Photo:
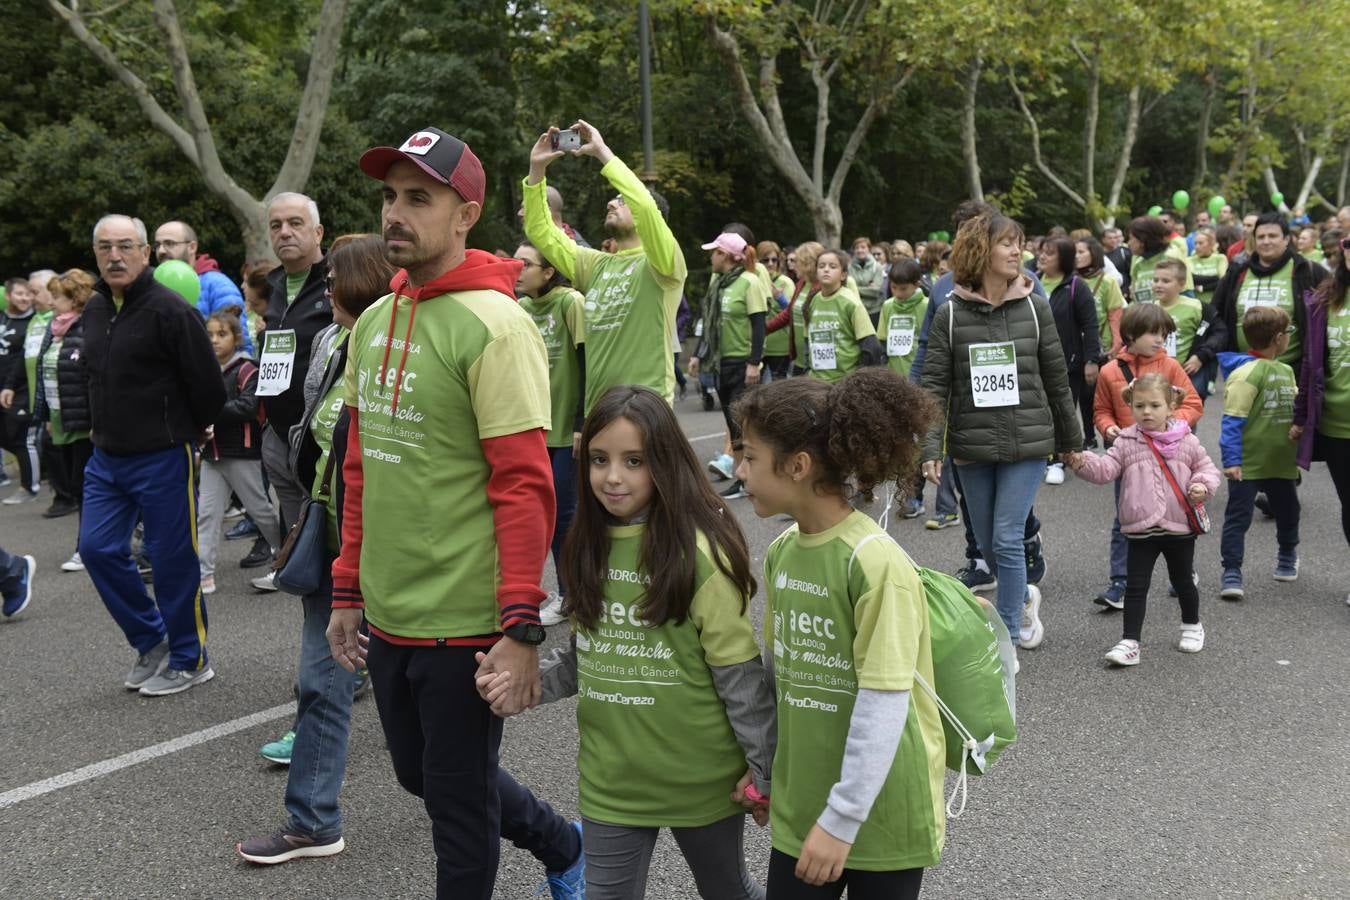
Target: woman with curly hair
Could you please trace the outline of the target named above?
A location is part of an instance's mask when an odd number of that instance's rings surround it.
[[[1023,529],[1049,458],[1062,453],[1072,457],[1083,450],[1083,433],[1053,312],[1045,299],[1033,293],[1033,282],[1021,265],[1022,227],[1002,214],[985,212],[965,222],[957,234],[951,259],[954,288],[949,301],[937,310],[930,328],[922,384],[945,412],[945,420],[929,432],[924,447],[923,475],[932,483],[940,484],[943,453],[949,453],[956,469],[975,536],[984,558],[997,568],[997,608],[1010,633],[1027,649],[1040,645],[1045,630],[1039,616],[1040,591],[1028,583]]]

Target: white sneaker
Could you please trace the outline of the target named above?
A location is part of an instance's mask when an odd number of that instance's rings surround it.
[[[74,572],[83,571],[85,567],[81,559],[80,553],[77,551],[66,561],[62,563],[60,567],[62,571],[69,572]]]
[[[7,505],[18,505],[28,502],[32,502],[38,499],[39,493],[30,491],[22,487],[17,490],[5,498],[0,504]]]
[[[1123,639],[1105,654],[1105,659],[1112,664],[1119,666],[1134,666],[1140,662],[1140,646],[1138,641]]]
[[[216,593],[216,584],[213,575],[201,576],[200,589],[203,596],[208,596]]]
[[[566,622],[567,618],[562,612],[563,597],[558,592],[554,591],[549,593],[540,608],[540,621],[543,626],[550,627]]]
[[[1197,623],[1193,625],[1183,624],[1181,628],[1181,636],[1177,647],[1181,652],[1192,653],[1200,652],[1204,645],[1205,632],[1202,624]]]
[[[1033,649],[1040,645],[1044,636],[1044,628],[1039,612],[1042,597],[1038,588],[1032,584],[1027,586],[1027,599],[1024,606],[1024,613],[1021,627],[1019,631],[1019,642],[1021,647],[1027,649]]]
[[[223,519],[227,521],[237,519],[244,515],[244,510],[237,506],[232,506],[223,513]]]
[[[275,573],[273,570],[265,575],[253,578],[250,583],[257,591],[264,592],[274,592],[280,589],[274,584]]]
[[[1060,485],[1064,483],[1065,479],[1064,467],[1062,463],[1052,463],[1047,467],[1044,477],[1044,483],[1052,485]]]
[[[734,476],[734,461],[733,457],[727,454],[721,454],[708,462],[707,466],[709,471],[715,475],[720,480],[731,480]]]

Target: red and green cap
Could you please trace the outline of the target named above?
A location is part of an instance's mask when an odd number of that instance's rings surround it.
[[[360,167],[365,174],[377,180],[383,180],[390,166],[397,161],[407,161],[416,165],[434,179],[452,188],[466,201],[475,201],[482,204],[485,196],[485,174],[481,161],[463,141],[437,128],[427,127],[411,134],[398,148],[385,146],[368,149],[360,158]]]

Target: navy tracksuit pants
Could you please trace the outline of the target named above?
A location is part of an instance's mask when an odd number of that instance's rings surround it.
[[[207,665],[206,641],[207,615],[200,587],[196,526],[196,503],[192,448],[186,444],[164,450],[127,456],[111,455],[96,447],[85,471],[79,550],[85,567],[108,611],[139,655],[147,652],[167,638],[170,644],[170,668],[195,672]],[[131,540],[138,518],[144,523],[144,548],[153,567],[155,598],[149,596],[131,553]]]

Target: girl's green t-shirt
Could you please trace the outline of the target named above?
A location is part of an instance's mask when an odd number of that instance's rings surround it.
[[[520,305],[532,318],[542,337],[548,356],[552,424],[546,442],[549,447],[570,447],[581,390],[581,371],[576,350],[585,343],[584,310],[585,297],[568,286],[559,286],[539,298],[524,296],[520,298]]]
[[[751,329],[749,315],[768,312],[768,303],[763,281],[759,276],[744,270],[740,276],[721,293],[720,328],[720,341],[719,354],[721,359],[748,359],[751,351]]]
[[[698,827],[744,813],[729,797],[748,766],[713,681],[711,667],[738,665],[760,656],[753,626],[736,587],[714,564],[709,542],[698,535],[695,591],[686,620],[653,626],[642,619],[642,598],[650,579],[640,564],[645,524],[611,527],[603,616],[595,629],[576,627],[580,811],[585,818],[609,824],[640,827]]]
[[[799,858],[803,841],[824,810],[832,787],[840,780],[846,742],[858,690],[911,691],[908,715],[895,759],[849,853],[845,867],[868,871],[884,871],[937,865],[945,833],[943,802],[945,741],[937,706],[925,692],[913,689],[916,671],[931,685],[933,680],[928,611],[921,581],[903,551],[867,516],[855,510],[836,526],[819,533],[803,535],[795,524],[771,544],[765,559],[765,642],[772,647],[778,718],[778,742],[774,763],[771,814],[773,848]]]
[[[788,327],[765,335],[763,357],[784,357],[789,355],[790,338]],[[767,318],[771,319],[782,311],[776,299],[780,294],[789,300],[792,298],[794,287],[792,280],[787,275],[779,275],[773,282],[773,295],[768,303]]]
[[[834,383],[839,381],[860,365],[861,353],[857,342],[876,333],[864,306],[856,294],[844,286],[831,295],[817,294],[813,297],[806,326],[809,357],[810,376]]]
[[[1100,343],[1104,353],[1113,348],[1115,341],[1110,325],[1109,313],[1113,311],[1125,308],[1125,301],[1119,282],[1102,272],[1089,281],[1096,304],[1099,327]]]
[[[1195,255],[1188,257],[1188,263],[1193,274],[1197,276],[1222,278],[1226,273],[1228,266],[1228,259],[1224,253],[1214,252],[1205,258]],[[1197,291],[1197,298],[1204,302],[1212,302],[1214,291]]]
[[[891,296],[883,303],[877,324],[877,337],[886,355],[888,367],[902,376],[908,376],[917,352],[917,336],[926,314],[929,299],[920,291],[916,291],[911,297],[902,301]]]
[[[1189,291],[1194,292],[1194,281],[1189,265],[1190,257],[1185,253],[1183,240],[1180,252],[1174,243],[1164,250],[1147,257],[1134,255],[1131,264],[1131,290],[1134,302],[1154,302],[1152,283],[1153,272],[1159,262],[1164,258],[1178,259],[1187,265],[1187,272],[1182,292]]]
[[[792,326],[796,344],[795,366],[804,369],[809,369],[810,357],[805,324],[805,309],[809,298],[812,294],[812,287],[807,283],[802,286],[800,292],[792,306]]]
[[[1337,438],[1350,438],[1350,304],[1346,304],[1339,310],[1328,310],[1326,345],[1325,391],[1318,431],[1327,436]]]

